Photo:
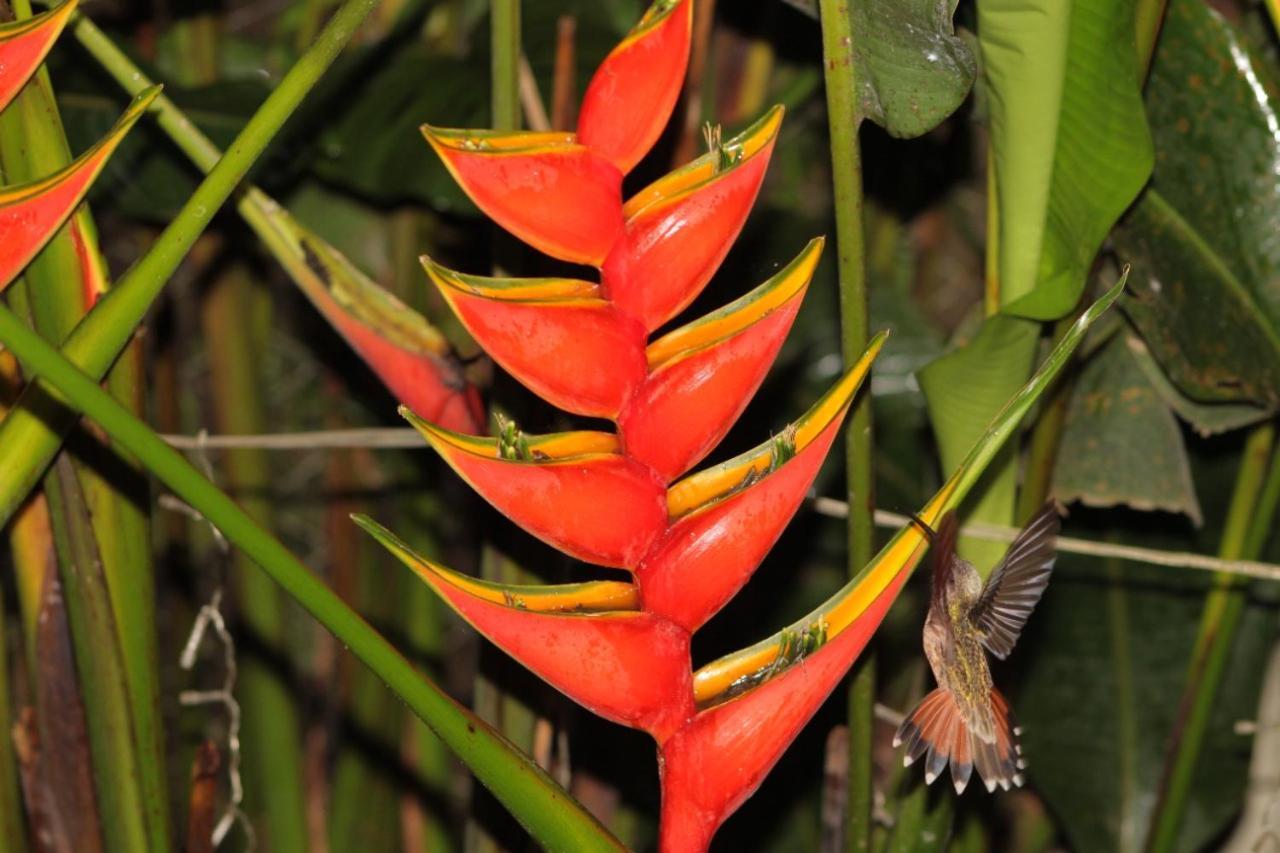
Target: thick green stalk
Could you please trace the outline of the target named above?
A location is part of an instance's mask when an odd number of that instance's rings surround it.
[[[522,124],[521,104],[519,98],[519,63],[521,52],[521,18],[520,0],[491,0],[491,35],[492,69],[491,102],[493,127],[499,130],[519,130]]]
[[[251,815],[260,817],[272,850],[301,853],[309,848],[305,815],[301,724],[299,711],[281,662],[289,662],[284,611],[288,599],[239,551],[232,557],[231,586],[237,615],[255,642],[241,654],[239,690],[242,708],[247,807]],[[202,314],[204,338],[209,361],[214,429],[224,434],[258,434],[269,429],[259,370],[270,331],[270,297],[255,285],[243,267],[236,265],[218,279],[205,297]],[[266,529],[272,529],[271,474],[267,452],[259,448],[230,451],[223,457],[228,485],[246,512]]]
[[[127,853],[155,849],[150,842],[136,746],[126,676],[98,546],[88,521],[89,511],[77,472],[69,457],[63,456],[56,464],[45,485],[80,686],[88,719],[90,752],[106,850]]]
[[[154,578],[145,479],[134,469],[132,463],[94,441],[84,441],[77,448],[76,468],[86,512],[67,522],[86,525],[102,563],[105,587],[66,588],[67,596],[104,593],[109,597],[100,607],[110,611],[119,638],[126,688],[130,697],[132,735],[127,741],[136,751],[137,773],[118,783],[111,768],[100,768],[99,786],[124,784],[140,788],[150,849],[165,850],[171,848],[164,736],[160,710],[154,602]],[[105,286],[104,264],[98,252],[92,217],[84,206],[25,270],[20,287],[26,288],[30,314],[37,330],[49,340],[61,342],[87,310],[86,297]],[[38,179],[70,163],[71,157],[47,71],[43,68],[0,120],[0,144],[7,181]],[[107,380],[109,392],[135,412],[140,410],[140,349],[135,346],[111,370]],[[19,18],[32,14],[28,0],[13,3]],[[91,609],[88,603],[79,608],[67,606],[72,615]],[[98,711],[91,702],[86,708],[91,719]],[[55,417],[58,407],[46,410]]]
[[[268,144],[377,4],[377,0],[347,0],[331,19],[312,46],[280,82],[148,252],[77,326],[64,345],[67,357],[92,377],[100,379],[114,362],[179,264]],[[14,461],[0,467],[0,526],[4,526],[50,462],[74,420],[65,415],[42,419],[33,408],[39,385],[25,391],[15,410],[0,425],[0,458]]]
[[[95,421],[172,491],[221,530],[230,542],[242,550],[384,681],[428,724],[545,848],[555,851],[621,850],[616,840],[543,772],[507,744],[496,732],[419,674],[392,645],[344,603],[281,544],[148,427],[99,389],[94,381],[29,329],[8,309],[0,306],[0,341],[16,355],[28,371],[45,379],[65,397],[73,408]]]
[[[869,338],[869,311],[865,267],[861,155],[857,133],[862,119],[859,109],[851,16],[847,0],[819,0],[833,176],[840,306],[842,355],[846,364],[852,364],[863,350]],[[864,393],[854,405],[846,434],[846,463],[848,515],[848,565],[851,578],[869,562],[875,551],[873,516],[874,509],[870,396]],[[858,663],[850,696],[850,771],[846,844],[849,851],[869,850],[871,835],[872,783],[870,757],[870,720],[874,695],[874,658],[866,654]]]
[[[1196,765],[1224,671],[1231,652],[1245,602],[1245,591],[1237,576],[1219,574],[1206,600],[1174,731],[1171,750],[1166,759],[1161,789],[1152,817],[1147,849],[1156,853],[1175,850],[1193,783]],[[1268,422],[1253,429],[1246,442],[1219,549],[1219,556],[1228,559],[1257,559],[1270,531],[1276,498],[1280,498],[1280,453],[1273,453],[1276,436],[1275,422]]]
[[[872,782],[874,768],[872,758],[875,725],[876,657],[873,652],[864,655],[855,663],[849,694],[849,773],[846,829],[846,849],[853,851],[870,851],[873,826],[871,820],[874,803]]]

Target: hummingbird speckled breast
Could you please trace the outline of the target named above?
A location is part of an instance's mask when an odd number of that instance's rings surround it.
[[[963,793],[975,767],[989,792],[1022,785],[1024,765],[1017,739],[1020,730],[1013,723],[1006,700],[993,685],[986,653],[1005,659],[1012,650],[1023,627],[1047,585],[1055,561],[1055,542],[1060,524],[1056,505],[1052,500],[1037,513],[1013,543],[984,586],[975,567],[955,554],[957,523],[953,512],[944,517],[936,533],[930,532],[933,565],[931,601],[923,632],[923,648],[938,685],[905,719],[895,735],[894,746],[906,745],[905,766],[925,755],[925,781],[930,784],[950,765],[956,793]]]

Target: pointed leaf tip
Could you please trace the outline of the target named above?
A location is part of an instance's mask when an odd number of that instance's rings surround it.
[[[153,86],[140,93],[130,104],[109,132],[91,148],[67,166],[50,176],[27,183],[0,188],[0,292],[14,279],[73,213],[125,136],[159,94],[161,87]]]
[[[632,569],[667,525],[663,483],[648,468],[620,453],[616,437],[610,433],[583,431],[545,435],[526,435],[509,421],[503,435],[491,438],[454,433],[410,415],[405,415],[452,468],[485,499],[527,532],[569,555],[601,565]]]
[[[556,586],[515,586],[487,583],[453,571],[420,556],[382,526],[364,516],[356,521],[409,567],[470,624],[523,665],[592,712],[616,722],[650,732],[663,740],[693,714],[688,633],[651,614],[637,611],[638,600],[630,583],[606,582]],[[617,603],[628,609],[610,608]]]
[[[739,234],[756,199],[775,144],[782,117],[781,107],[775,107],[745,132],[642,190],[624,207],[625,226],[601,267],[604,291],[620,310],[639,319],[648,332],[657,328],[689,305],[708,283]]]
[[[523,279],[486,277],[461,274],[425,258],[424,266],[431,280],[470,333],[494,360],[523,384],[552,405],[580,415],[613,418],[645,376],[644,331],[636,321],[618,312],[611,303],[600,297],[598,286],[589,282],[556,278]]]
[[[817,474],[861,381],[867,376],[881,337],[835,386],[801,418],[755,450],[682,481],[667,493],[671,527],[635,572],[647,610],[663,615],[692,632],[698,629],[746,584],[800,505]]]
[[[622,229],[621,172],[602,156],[575,141],[573,134],[558,132],[503,132],[488,130],[443,129],[424,125],[421,131],[459,185],[481,210],[518,238],[550,256],[574,263],[600,266]]]
[[[651,373],[626,404],[618,418],[619,431],[628,454],[655,469],[668,482],[686,472],[720,442],[756,392],[777,355],[801,305],[823,246],[820,238],[810,242],[799,256],[773,277],[738,300],[657,340],[645,350]]]
[[[643,158],[660,136],[670,117],[683,86],[690,52],[692,23],[692,0],[656,0],[630,34],[608,55],[589,82],[580,111],[577,136],[580,141],[613,162],[624,175]]]
[[[0,24],[0,111],[8,106],[39,66],[58,37],[78,4],[78,0],[68,0],[60,5],[50,10],[23,20]]]

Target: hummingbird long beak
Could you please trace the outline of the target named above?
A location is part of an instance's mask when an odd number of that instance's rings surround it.
[[[930,543],[933,544],[936,540],[937,534],[935,530],[916,513],[912,512],[909,515],[910,520],[921,529]]]

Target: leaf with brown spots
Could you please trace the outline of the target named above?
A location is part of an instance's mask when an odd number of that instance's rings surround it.
[[[1250,401],[1272,409],[1280,404],[1280,242],[1274,225],[1280,217],[1280,184],[1274,171],[1280,159],[1280,142],[1273,130],[1280,105],[1269,65],[1253,55],[1248,44],[1230,24],[1200,0],[1171,0],[1147,89],[1147,111],[1156,146],[1157,162],[1152,184],[1117,233],[1117,250],[1134,268],[1125,308],[1168,376],[1190,398],[1206,401]]]
[[[1202,520],[1180,427],[1128,347],[1125,334],[1117,334],[1086,363],[1080,374],[1066,417],[1054,479],[1054,495],[1063,502],[1077,500],[1091,506],[1125,505],[1141,510],[1161,510],[1186,514],[1199,526]]]

